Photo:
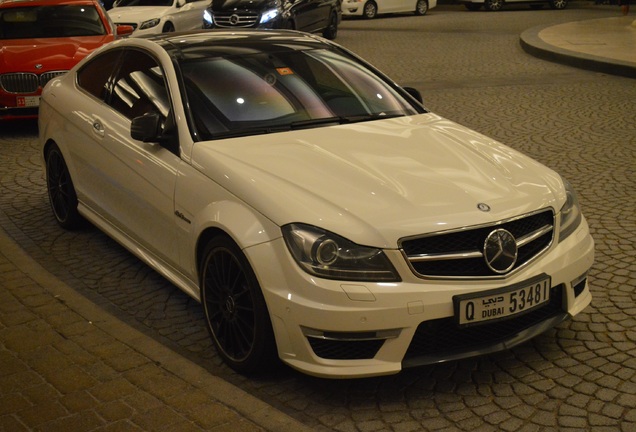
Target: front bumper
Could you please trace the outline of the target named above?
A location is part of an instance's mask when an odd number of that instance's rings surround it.
[[[10,93],[6,93],[0,90],[0,120],[27,119],[34,119],[38,117],[39,102],[40,92],[26,94],[26,98],[38,103],[25,106],[20,106],[18,102],[18,97],[25,98],[25,94],[19,93],[12,94]]]
[[[413,274],[399,250],[385,251],[403,279],[398,283],[354,283],[315,278],[303,272],[292,259],[282,239],[250,248],[245,251],[255,270],[266,299],[276,338],[280,358],[289,365],[311,375],[335,378],[361,377],[396,373],[406,367],[449,361],[506,349],[528,340],[582,311],[592,301],[586,275],[594,261],[594,243],[584,219],[577,231],[562,243],[552,245],[549,251],[521,271],[509,277],[493,280],[476,279],[450,280],[419,279]],[[460,329],[454,319],[453,296],[507,287],[530,279],[541,273],[551,276],[552,292],[550,304],[532,312],[506,320]]]

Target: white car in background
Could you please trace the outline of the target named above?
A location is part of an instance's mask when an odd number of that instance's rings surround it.
[[[132,36],[138,36],[188,30],[192,30],[201,28],[204,10],[211,4],[211,0],[118,0],[113,3],[113,8],[108,11],[110,17],[117,25],[131,25],[134,29]]]
[[[587,275],[594,259],[594,242],[572,187],[559,174],[511,148],[426,110],[416,89],[402,87],[348,50],[318,36],[291,30],[237,30],[232,29],[158,35],[152,38],[127,38],[105,45],[66,74],[50,81],[43,92],[39,118],[40,143],[51,207],[59,225],[69,229],[80,226],[83,218],[100,228],[202,304],[208,329],[221,358],[239,373],[259,373],[281,361],[307,374],[329,377],[359,377],[397,373],[403,368],[449,361],[511,348],[538,335],[581,312],[591,301]]]
[[[361,16],[368,19],[372,19],[381,14],[400,13],[407,13],[412,12],[416,15],[424,15],[431,9],[437,6],[437,0],[343,0],[342,5],[342,16]]]

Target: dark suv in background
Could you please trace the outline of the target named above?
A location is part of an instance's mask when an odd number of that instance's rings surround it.
[[[293,29],[311,33],[322,33],[322,36],[328,39],[336,39],[338,25],[341,19],[341,0],[214,0],[204,14],[203,28],[260,28]]]

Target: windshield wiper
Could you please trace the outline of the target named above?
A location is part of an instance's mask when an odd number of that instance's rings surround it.
[[[306,129],[328,124],[347,124],[368,121],[386,119],[405,116],[401,113],[399,114],[369,114],[353,116],[339,117],[338,116],[312,119],[302,120],[292,122],[284,124],[235,129],[211,134],[212,139],[218,139],[257,135],[275,133],[296,130]]]

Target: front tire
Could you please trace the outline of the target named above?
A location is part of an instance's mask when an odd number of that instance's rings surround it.
[[[485,3],[484,3],[486,10],[493,11],[498,11],[502,9],[503,5],[503,0],[485,0]]]
[[[465,7],[470,11],[477,11],[481,9],[482,5],[483,4],[473,3],[465,3]]]
[[[52,144],[45,154],[46,180],[49,199],[52,210],[58,224],[66,229],[72,230],[80,227],[83,220],[78,211],[78,201],[75,189],[67,166],[63,156],[59,148],[56,144]]]
[[[376,3],[372,0],[371,0],[367,2],[366,2],[363,8],[363,17],[366,19],[372,19],[376,17],[377,15],[377,7]]]
[[[240,249],[229,237],[220,236],[213,239],[206,245],[201,263],[200,275],[201,279],[201,301],[204,309],[208,331],[222,359],[234,370],[243,374],[249,374],[270,369],[277,361],[277,350],[267,307],[258,281],[247,259]]]
[[[568,0],[551,0],[549,4],[552,9],[555,9],[559,10],[567,8]]]
[[[416,4],[415,12],[413,13],[418,16],[422,16],[426,14],[428,10],[428,1],[426,0],[418,0]]]

